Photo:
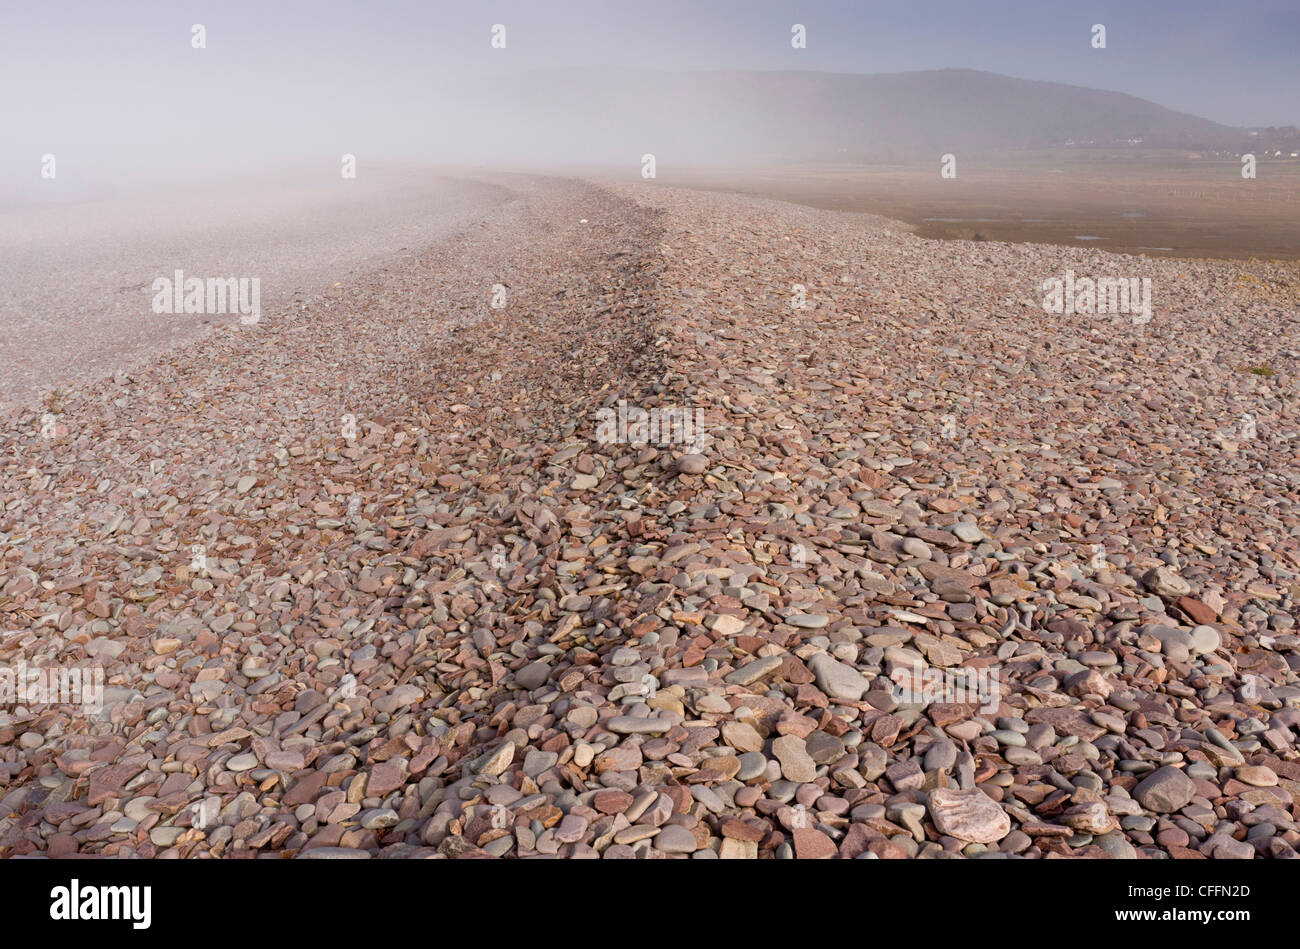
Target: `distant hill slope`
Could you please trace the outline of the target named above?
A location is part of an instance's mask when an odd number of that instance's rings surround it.
[[[540,71],[491,81],[469,91],[454,121],[466,122],[477,146],[533,158],[624,160],[630,152],[687,161],[855,158],[968,151],[1059,147],[1069,143],[1119,146],[1139,138],[1147,148],[1176,147],[1197,149],[1246,141],[1245,132],[1124,94],[961,69],[870,75],[805,72],[730,71],[671,73],[603,67]]]

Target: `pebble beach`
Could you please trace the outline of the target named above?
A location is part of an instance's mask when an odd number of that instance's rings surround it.
[[[924,240],[891,219],[626,181],[492,176],[493,209],[427,248],[267,309],[256,326],[229,321],[179,346],[21,404],[0,417],[0,667],[102,668],[102,710],[0,699],[0,856],[679,859],[956,858],[1285,859],[1300,848],[1300,409],[1300,266],[1296,262],[1179,260],[1039,244]],[[1150,279],[1151,317],[1045,312],[1043,284],[1064,274]],[[693,413],[702,423],[689,441],[602,437],[600,413],[623,404],[642,412]]]

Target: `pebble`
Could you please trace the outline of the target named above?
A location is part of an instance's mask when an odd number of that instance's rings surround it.
[[[739,756],[740,766],[735,776],[739,781],[752,781],[764,774],[768,759],[758,752],[749,752]]]
[[[799,613],[794,613],[785,616],[785,622],[793,626],[806,629],[819,629],[825,627],[831,618],[824,615],[814,615]]]
[[[942,740],[932,744],[926,751],[923,767],[925,771],[940,771],[947,772],[955,765],[957,756],[957,747],[952,741]]]
[[[1190,648],[1194,655],[1201,656],[1219,649],[1221,644],[1221,636],[1218,630],[1211,626],[1205,625],[1198,625],[1192,629]]]
[[[730,684],[744,686],[750,685],[775,671],[782,665],[782,659],[778,656],[771,656],[746,663],[726,676],[725,681]]]
[[[485,757],[478,769],[478,773],[487,776],[496,776],[502,774],[514,759],[515,747],[514,743],[506,742]]]
[[[763,747],[763,738],[753,726],[744,722],[729,722],[722,725],[721,735],[728,745],[742,752],[760,752]]]
[[[812,782],[816,776],[816,764],[807,752],[804,740],[794,735],[784,735],[772,741],[772,753],[780,763],[782,775],[789,781],[798,784]]]
[[[1172,813],[1180,810],[1189,803],[1196,792],[1194,782],[1180,770],[1172,766],[1165,766],[1153,772],[1137,784],[1133,791],[1133,796],[1146,810],[1158,813]]]
[[[817,686],[828,695],[834,698],[858,701],[869,690],[871,683],[855,669],[823,653],[817,653],[809,660],[808,667],[813,673]]]
[[[654,839],[653,848],[669,853],[692,853],[699,848],[695,837],[687,828],[677,825],[669,824],[661,828],[660,832]]]
[[[1278,775],[1267,766],[1243,765],[1235,769],[1235,777],[1240,781],[1246,784],[1258,787],[1274,787],[1278,785]]]
[[[667,719],[653,718],[640,718],[632,716],[617,716],[607,721],[607,727],[613,732],[620,734],[646,734],[653,735],[662,734],[672,729],[673,723]]]
[[[927,805],[930,816],[940,834],[950,836],[962,841],[977,843],[990,843],[1000,840],[1011,832],[1010,818],[999,804],[988,797],[981,789],[962,790],[935,788],[927,795]]]
[[[1110,256],[1096,249],[922,240],[873,220],[721,194],[516,177],[508,184],[536,227],[485,220],[465,237],[265,316],[256,334],[222,331],[132,371],[129,383],[85,386],[68,395],[59,438],[42,438],[39,407],[17,409],[0,426],[4,609],[36,625],[11,632],[4,648],[43,664],[102,664],[108,715],[82,717],[51,705],[33,726],[0,708],[0,732],[20,754],[0,797],[0,855],[360,858],[375,856],[810,858],[1189,856],[1267,859],[1294,853],[1300,639],[1293,634],[1300,541],[1285,398],[1297,365],[1282,347],[1295,305],[1293,264]],[[1035,284],[1046,275],[1114,270],[1152,277],[1162,299],[1151,326],[1044,319]],[[706,445],[601,443],[595,413],[624,399],[641,407],[699,407]],[[961,668],[999,673],[991,702],[946,693]],[[900,703],[893,676],[922,668],[936,691]],[[523,288],[500,313],[480,304],[504,271]],[[771,290],[798,278],[817,305],[800,313]],[[207,830],[190,835],[172,822],[201,801]],[[1258,439],[1228,438],[1247,410],[1260,421]],[[652,386],[633,373],[648,342],[657,360]],[[355,439],[338,430],[343,413],[357,416]],[[417,324],[403,298],[430,301]],[[179,393],[205,411],[175,412]],[[294,409],[269,411],[265,391]]]
[[[382,829],[395,826],[399,821],[398,813],[390,808],[372,809],[360,812],[357,819],[361,826],[370,829]]]
[[[707,470],[708,464],[708,460],[704,455],[698,454],[684,454],[678,458],[676,463],[678,471],[683,474],[696,475],[701,474]]]

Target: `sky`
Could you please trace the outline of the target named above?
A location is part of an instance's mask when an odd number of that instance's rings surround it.
[[[666,70],[797,69],[869,73],[964,67],[1123,92],[1229,125],[1300,125],[1300,0],[787,0],[362,0],[167,0],[47,0],[38,4],[4,3],[0,14],[0,176],[29,168],[32,149],[72,152],[92,147],[105,165],[148,150],[188,152],[188,161],[238,167],[296,147],[344,151],[367,131],[400,153],[403,133],[431,102],[454,102],[478,77],[561,66],[614,64]],[[792,49],[789,29],[798,22],[807,28],[807,49]],[[1106,26],[1107,49],[1092,48],[1092,24]],[[492,25],[506,26],[506,49],[491,48]],[[206,27],[206,49],[192,48],[191,26]]]

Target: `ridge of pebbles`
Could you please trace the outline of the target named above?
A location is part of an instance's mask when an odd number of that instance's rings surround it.
[[[237,333],[70,396],[51,440],[32,411],[4,421],[0,663],[102,665],[108,678],[101,716],[58,705],[0,710],[0,855],[613,858],[1295,857],[1300,780],[1296,399],[1296,276],[1291,265],[1225,263],[1118,258],[1088,249],[921,241],[886,220],[670,189],[518,178],[518,199],[456,240]],[[1162,302],[1151,325],[1045,319],[1036,299],[1040,280],[1066,270],[1107,274],[1117,266],[1152,277]],[[696,446],[601,443],[595,413],[622,400],[641,408],[701,408],[707,436]],[[966,667],[998,682],[994,694],[957,702],[899,689],[915,670],[942,676]],[[1244,411],[1258,422],[1256,439],[1225,436]],[[486,305],[495,283],[510,292],[505,310]],[[808,287],[807,306],[790,309],[791,284]]]

